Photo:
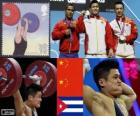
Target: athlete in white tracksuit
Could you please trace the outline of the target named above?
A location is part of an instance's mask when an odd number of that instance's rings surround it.
[[[110,24],[113,30],[114,34],[114,38],[116,41],[116,57],[129,58],[134,58],[135,56],[134,46],[134,42],[136,39],[138,35],[138,31],[136,25],[133,20],[132,20],[129,18],[125,16],[124,15],[124,4],[121,2],[116,2],[115,5],[116,19],[114,19],[114,20],[110,22]]]
[[[78,17],[78,24],[77,28],[79,32],[85,33],[85,52],[86,58],[98,58],[113,57],[114,55],[114,50],[115,52],[114,45],[114,41],[112,33],[112,30],[110,25],[108,21],[104,18],[99,15],[99,3],[97,1],[93,1],[90,3],[89,12],[89,17],[88,15],[86,19],[85,16],[85,15],[83,11],[83,16]]]

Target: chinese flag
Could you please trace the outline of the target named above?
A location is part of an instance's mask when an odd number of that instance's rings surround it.
[[[57,70],[58,68],[57,73],[57,95],[60,96],[66,97],[71,96],[75,97],[76,95],[76,97],[81,96],[83,95],[82,91],[83,87],[83,60],[81,59],[77,59],[73,58],[67,59],[63,58],[59,58],[58,60],[57,58]]]

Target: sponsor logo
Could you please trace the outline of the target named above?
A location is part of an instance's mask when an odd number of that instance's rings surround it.
[[[82,4],[86,4],[86,0],[67,0],[68,3],[77,3]]]
[[[15,115],[15,110],[13,109],[1,109],[1,116],[8,116]]]
[[[86,0],[67,0],[67,3],[75,3],[82,4],[86,4]],[[64,0],[51,0],[49,1],[58,2],[64,2]]]
[[[64,0],[49,0],[51,1],[62,2],[64,2]]]

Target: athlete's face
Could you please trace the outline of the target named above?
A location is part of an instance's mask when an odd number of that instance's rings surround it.
[[[104,89],[105,89],[107,93],[114,97],[115,97],[119,96],[122,92],[121,82],[122,84],[122,82],[120,78],[120,74],[118,70],[119,69],[111,69],[108,76],[106,80],[104,79],[102,83],[104,85],[102,85]]]
[[[68,6],[66,10],[65,11],[66,18],[71,19],[72,19],[74,12],[74,7],[72,6]]]
[[[32,95],[31,103],[32,101],[32,106],[37,107],[35,108],[39,108],[42,100],[42,94],[39,90],[33,97]]]
[[[122,4],[116,4],[115,7],[115,12],[117,17],[122,17],[124,14],[124,9]]]
[[[97,3],[93,3],[90,8],[89,10],[92,16],[93,15],[98,15],[99,13],[99,4]]]

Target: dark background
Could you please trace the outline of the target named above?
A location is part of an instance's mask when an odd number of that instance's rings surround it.
[[[114,8],[114,3],[118,1],[123,1],[121,0],[105,0],[105,3],[100,3],[100,11],[105,11],[103,12],[108,11],[112,11]],[[65,5],[69,2],[66,2],[69,0],[65,0],[63,1],[53,1],[49,2],[51,3],[51,10],[64,10],[65,9]],[[86,0],[86,4],[75,4],[75,9],[79,11],[83,10],[87,10],[90,3],[90,1],[93,1],[91,0]]]

